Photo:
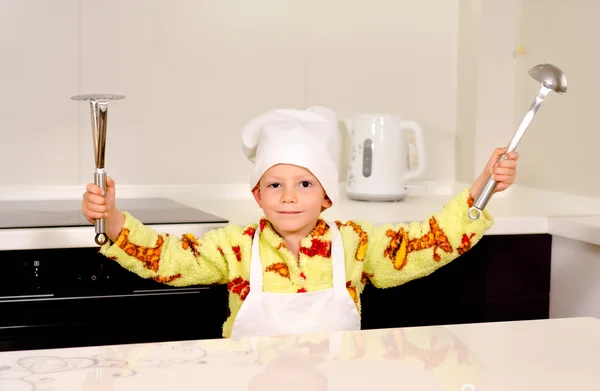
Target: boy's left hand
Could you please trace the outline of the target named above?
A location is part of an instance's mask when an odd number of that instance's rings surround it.
[[[518,152],[514,151],[506,155],[502,161],[495,165],[498,158],[508,150],[505,146],[501,148],[496,148],[480,177],[476,180],[471,189],[471,194],[475,197],[478,195],[485,185],[490,174],[492,175],[492,179],[498,182],[495,189],[495,192],[504,191],[514,183],[516,176],[516,163],[519,157]]]

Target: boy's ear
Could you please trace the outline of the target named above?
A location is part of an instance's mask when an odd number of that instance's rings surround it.
[[[327,209],[331,207],[332,206],[332,202],[330,198],[326,195],[323,201],[322,206],[321,212],[322,212]]]
[[[261,198],[260,187],[257,185],[252,191],[252,193],[259,207],[261,207]]]

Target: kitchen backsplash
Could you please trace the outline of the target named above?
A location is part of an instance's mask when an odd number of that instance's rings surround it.
[[[14,0],[0,2],[3,59],[0,63],[0,129],[3,141],[0,156],[2,185],[82,185],[93,180],[93,148],[88,104],[70,100],[71,96],[82,93],[119,93],[127,99],[109,103],[106,159],[107,171],[121,184],[151,184],[246,183],[251,166],[241,154],[240,135],[245,122],[264,111],[282,107],[330,106],[339,115],[341,136],[347,145],[342,119],[359,112],[390,112],[421,123],[425,130],[429,164],[423,178],[451,180],[454,176],[458,11],[458,0],[397,1],[293,0],[146,1]],[[340,180],[345,180],[347,152],[342,153]]]
[[[246,183],[251,166],[241,154],[240,135],[245,122],[264,111],[284,107],[330,106],[338,114],[343,148],[349,146],[342,120],[358,112],[389,112],[421,123],[426,133],[427,167],[422,179],[470,181],[479,173],[494,147],[507,144],[538,88],[525,72],[537,62],[553,62],[564,68],[572,88],[565,97],[550,96],[519,148],[522,154],[518,181],[522,184],[588,195],[600,195],[600,182],[591,180],[598,171],[585,161],[600,140],[585,106],[600,81],[588,76],[600,61],[597,54],[581,58],[587,35],[584,27],[598,29],[585,14],[583,0],[568,3],[551,0],[558,8],[544,8],[544,21],[559,18],[568,24],[561,28],[536,19],[539,12],[529,0],[370,0],[201,0],[125,0],[3,0],[0,4],[0,29],[2,56],[0,63],[0,185],[83,185],[93,180],[93,151],[88,103],[71,101],[70,96],[83,93],[119,93],[127,99],[109,103],[106,163],[109,174],[123,185],[176,185]],[[348,152],[344,149],[340,161],[340,182],[345,180]],[[518,44],[524,44],[525,53],[519,56],[514,53]],[[568,149],[562,143],[567,135],[573,140]],[[547,154],[548,147],[559,148],[561,153]]]

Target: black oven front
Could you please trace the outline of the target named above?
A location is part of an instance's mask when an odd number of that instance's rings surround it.
[[[68,248],[66,249],[0,251],[0,351],[14,350],[56,348],[146,342],[215,338],[220,338],[223,323],[227,315],[228,298],[226,286],[197,286],[176,288],[141,278],[98,253],[98,248]]]

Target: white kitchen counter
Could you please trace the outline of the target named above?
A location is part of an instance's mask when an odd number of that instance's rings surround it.
[[[573,318],[517,322],[507,322],[357,331],[246,339],[222,339],[9,352],[0,352],[0,390],[74,391],[177,390],[309,390],[313,391],[372,390],[474,391],[599,390],[598,352],[600,348],[600,320],[593,318]]]
[[[496,223],[487,233],[491,235],[504,234],[553,233],[549,230],[551,220],[568,221],[584,230],[598,228],[600,234],[600,225],[594,226],[589,216],[600,215],[600,199],[576,196],[525,188],[509,189],[506,194],[498,193],[491,199],[486,208],[493,216]],[[425,220],[429,215],[441,209],[445,203],[455,196],[462,188],[461,183],[452,185],[424,190],[420,189],[414,191],[402,202],[366,202],[349,200],[343,193],[338,204],[323,213],[324,218],[337,220],[362,219],[377,224]],[[230,219],[232,223],[245,224],[255,221],[262,215],[253,199],[249,197],[237,199],[233,202],[226,198],[220,199],[182,195],[173,197],[178,201]]]
[[[547,233],[594,244],[600,245],[600,199],[529,188],[515,185],[508,190],[494,195],[487,206],[497,223],[486,233],[490,235]],[[225,218],[234,224],[244,225],[258,220],[262,214],[245,184],[232,185],[172,186],[118,186],[117,191],[117,204],[119,198],[165,197]],[[409,195],[403,202],[365,202],[349,200],[343,191],[338,204],[323,213],[324,218],[337,220],[364,219],[376,224],[424,220],[431,214],[437,211],[468,184],[452,183],[424,183],[412,186],[409,191]],[[0,188],[0,200],[31,199],[80,199],[84,187],[61,187],[57,188]],[[93,227],[52,231],[52,241],[57,242],[57,236],[70,235],[74,238],[69,245],[76,247],[93,245]],[[47,233],[43,230],[0,230],[0,249],[15,248],[11,243],[27,240],[26,235],[42,238]],[[169,231],[175,234],[188,227],[183,226]],[[159,230],[168,230],[164,225]]]
[[[553,217],[549,219],[548,227],[548,231],[557,236],[580,241],[600,246],[600,215],[595,216],[582,216],[560,217]]]

